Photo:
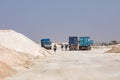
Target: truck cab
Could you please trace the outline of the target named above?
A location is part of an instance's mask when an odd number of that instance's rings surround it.
[[[79,40],[79,50],[91,50],[91,45],[93,44],[93,40],[90,39],[90,37],[80,37]]]
[[[74,36],[70,37],[69,38],[69,50],[77,50],[78,48],[78,37]]]
[[[52,45],[52,43],[49,38],[44,38],[46,39],[42,39],[41,42],[41,47],[43,47],[47,49],[51,49],[52,47],[51,43]]]

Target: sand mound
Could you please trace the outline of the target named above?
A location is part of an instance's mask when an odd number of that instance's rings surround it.
[[[16,32],[12,30],[0,30],[0,43],[1,45],[6,47],[7,48],[15,50],[21,52],[28,53],[34,56],[40,56],[49,55],[49,53],[45,51],[38,45],[34,42],[22,34]]]
[[[111,50],[107,51],[109,53],[120,53],[120,43],[119,45],[113,46]]]
[[[6,77],[13,76],[11,75],[15,73],[15,70],[12,69],[9,65],[5,63],[0,61],[0,80]]]

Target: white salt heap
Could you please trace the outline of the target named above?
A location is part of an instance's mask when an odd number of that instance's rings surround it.
[[[13,75],[15,72],[15,70],[11,68],[8,64],[5,63],[0,61],[0,80],[4,80],[5,77],[9,77]]]
[[[18,66],[24,67],[27,68],[33,63],[32,59],[34,58],[32,57],[36,57],[40,58],[37,56],[44,56],[51,55],[49,54],[51,53],[46,50],[42,48],[34,42],[28,38],[23,35],[12,30],[0,30],[0,80],[5,79],[3,78],[11,76],[15,73],[15,69],[13,69],[13,67]]]
[[[0,45],[1,45],[7,48],[12,49],[16,51],[23,52],[24,53],[28,53],[34,56],[34,57],[39,56],[43,56],[51,54],[50,53],[42,49],[41,47],[31,40],[23,35],[23,34],[18,33],[12,30],[0,30]]]
[[[6,77],[12,76],[15,72],[15,71],[12,67],[18,66],[25,67],[25,68],[28,67],[32,64],[32,60],[29,56],[29,55],[24,54],[26,53],[22,53],[22,54],[18,52],[4,47],[0,45],[0,80],[1,80]]]
[[[8,65],[13,66],[25,64],[25,63],[30,62],[30,60],[29,55],[27,55],[24,53],[22,53],[22,54],[13,50],[11,50],[0,45],[0,61],[1,61],[8,64]]]

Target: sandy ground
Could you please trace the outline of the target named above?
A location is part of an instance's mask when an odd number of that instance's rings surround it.
[[[59,50],[55,53],[52,51],[50,52],[54,53],[54,54],[44,58],[38,59],[35,61],[35,65],[34,65],[28,69],[22,68],[17,68],[18,72],[13,76],[5,79],[8,80],[120,80],[120,54],[106,53],[103,52],[108,49],[93,49],[95,50],[87,51],[63,51]]]

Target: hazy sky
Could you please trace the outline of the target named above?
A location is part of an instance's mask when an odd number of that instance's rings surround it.
[[[119,40],[120,42],[120,0],[0,0],[0,29],[13,29],[27,36],[33,40],[36,41],[40,41],[41,38],[45,38],[48,37],[57,42],[60,41],[68,41],[68,37],[71,36],[91,36],[91,38],[95,41],[102,41]]]

